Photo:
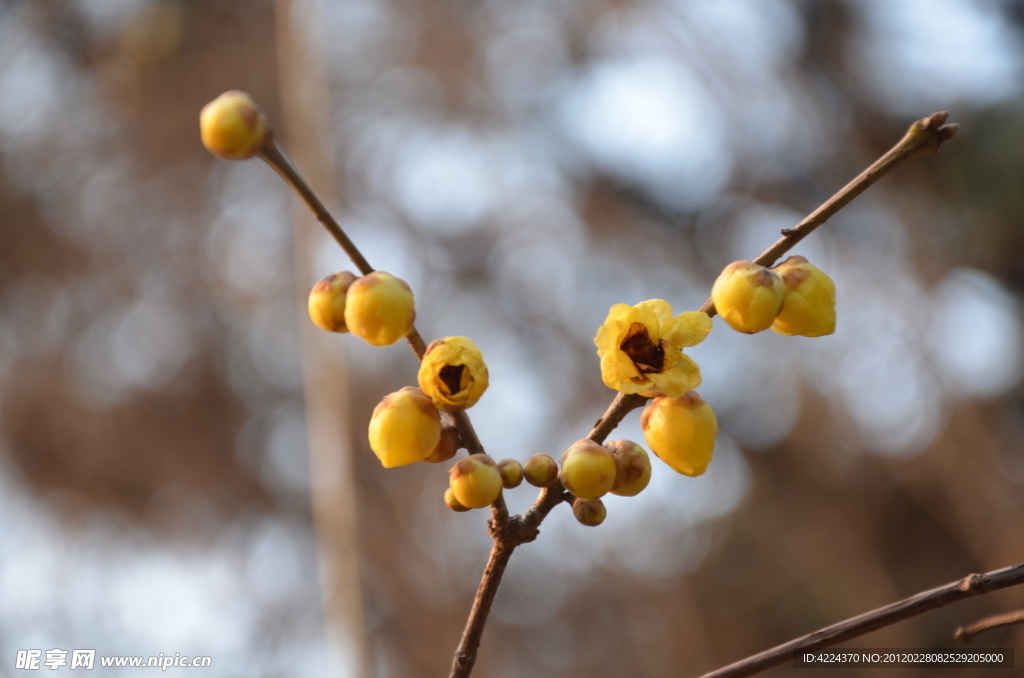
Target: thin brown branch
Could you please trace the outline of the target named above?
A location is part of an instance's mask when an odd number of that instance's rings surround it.
[[[967,626],[961,626],[956,628],[953,635],[954,639],[965,644],[970,643],[975,636],[986,631],[1012,626],[1019,624],[1024,624],[1024,610],[1016,611],[987,617]]]
[[[309,185],[278,147],[272,133],[267,133],[258,156],[274,169],[305,203],[316,217],[342,248],[364,276],[375,271],[366,259],[329,212]]]
[[[469,676],[476,662],[479,647],[487,618],[498,589],[503,573],[516,546],[522,542],[521,516],[513,516],[505,525],[499,526],[492,520],[489,525],[492,537],[494,541],[464,630],[454,656],[450,676],[455,677],[464,677]]]
[[[752,261],[763,266],[770,267],[784,254],[880,179],[909,159],[924,155],[937,153],[943,143],[953,138],[961,127],[957,123],[945,124],[949,114],[945,110],[914,122],[904,136],[896,145],[793,228],[783,229],[781,238]],[[713,301],[709,298],[699,309],[714,317],[716,312]]]
[[[561,484],[556,482],[553,486],[543,489],[534,503],[523,515],[508,517],[507,512],[492,508],[491,530],[494,541],[489,561],[480,582],[472,609],[455,655],[449,678],[467,678],[472,670],[489,610],[498,589],[505,566],[517,546],[534,540],[539,532],[539,526],[552,509],[570,497]],[[939,112],[914,123],[900,142],[794,228],[785,230],[781,239],[754,260],[767,267],[883,176],[910,158],[937,152],[942,143],[952,138],[960,127],[955,124],[945,125],[949,113]],[[619,393],[588,435],[591,440],[601,444],[631,411],[647,403],[647,397]],[[716,312],[710,298],[699,310],[713,316]]]
[[[649,398],[635,394],[628,394],[618,393],[604,414],[598,419],[593,428],[587,436],[587,438],[599,444],[603,443],[607,437],[621,422],[629,412],[645,405]]]
[[[338,243],[362,275],[368,275],[375,270],[333,217],[310,186],[277,145],[273,133],[267,132],[258,155],[273,169],[279,174],[282,178],[305,203],[317,219]],[[426,351],[426,345],[421,336],[414,327],[405,338],[420,361]],[[474,431],[470,437],[479,443]],[[467,437],[461,428],[460,433]]]
[[[707,674],[700,678],[741,678],[753,675],[792,660],[795,653],[829,647],[934,609],[974,596],[1024,583],[1024,563],[983,574],[973,574],[940,587],[922,592],[905,599],[840,622]]]

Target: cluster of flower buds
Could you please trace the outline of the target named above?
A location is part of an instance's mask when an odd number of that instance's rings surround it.
[[[649,457],[643,448],[630,440],[617,440],[600,445],[588,439],[583,439],[573,444],[562,456],[560,479],[566,490],[575,497],[573,504],[574,515],[581,524],[592,526],[599,525],[606,518],[606,509],[600,497],[608,493],[623,496],[636,496],[649,484],[652,470]]]
[[[311,290],[308,301],[309,315],[314,324],[326,330],[336,332],[350,332],[373,346],[390,345],[407,336],[413,327],[415,316],[414,295],[406,282],[385,272],[376,271],[359,278],[349,271],[342,271],[325,276]]]
[[[500,495],[503,489],[512,489],[519,486],[525,479],[533,484],[537,484],[533,479],[537,477],[539,468],[553,468],[553,474],[544,474],[547,484],[553,484],[557,477],[558,472],[554,460],[546,455],[534,455],[525,467],[515,460],[505,459],[496,463],[487,454],[474,454],[456,463],[450,471],[450,482],[444,496],[445,503],[455,511],[465,511],[475,508],[483,508],[493,503]],[[551,467],[542,462],[538,465],[534,458],[545,457],[550,462]]]
[[[417,376],[419,388],[405,387],[385,397],[374,410],[369,427],[369,445],[384,467],[389,468],[421,462],[440,463],[454,457],[461,443],[455,424],[443,422],[441,412],[452,413],[468,409],[477,403],[489,385],[488,370],[478,347],[467,337],[453,336],[434,341],[427,347]],[[335,332],[350,332],[372,345],[389,345],[410,334],[415,318],[414,297],[407,283],[385,272],[376,271],[360,278],[346,270],[326,276],[313,287],[308,300],[310,319],[320,328]],[[456,463],[451,470],[449,487],[444,496],[445,503],[455,511],[465,511],[490,505],[500,496],[502,489],[517,487],[527,475],[522,465],[508,458],[497,465],[488,455],[475,454]],[[558,477],[555,465],[552,482]]]
[[[755,333],[771,328],[780,334],[813,337],[828,335],[835,331],[835,286],[828,276],[802,256],[791,256],[773,270],[748,261],[737,261],[727,266],[716,280],[712,290],[712,299],[719,314],[735,330],[746,333]]]
[[[647,452],[636,443],[626,440],[617,440],[602,445],[585,438],[575,443],[563,454],[561,464],[545,453],[534,454],[522,465],[509,458],[496,464],[487,455],[477,454],[460,461],[451,469],[450,486],[444,496],[445,503],[454,510],[459,511],[485,507],[495,501],[503,489],[511,489],[520,485],[523,480],[536,487],[549,488],[559,481],[572,496],[574,515],[581,524],[591,526],[601,525],[606,516],[606,509],[600,497],[608,493],[624,496],[635,496],[648,486],[651,476],[651,464]]]
[[[455,511],[465,511],[475,508],[483,508],[493,503],[500,496],[503,489],[511,489],[519,486],[524,478],[524,467],[515,460],[507,459],[495,463],[491,457],[485,454],[473,454],[457,463],[451,468],[449,486],[444,495],[444,502]]]
[[[386,468],[424,461],[428,463],[438,463],[452,458],[460,445],[459,434],[453,423],[443,425],[441,411],[452,412],[463,410],[475,404],[488,386],[488,372],[481,353],[472,341],[464,337],[449,337],[434,342],[427,348],[418,376],[419,388],[406,387],[385,397],[375,409],[369,427],[370,446]],[[509,460],[501,474],[506,485],[514,487],[522,481],[523,469],[517,462]],[[345,323],[351,330],[354,316],[350,302],[357,282],[348,288],[349,303],[345,305]],[[328,277],[315,288],[309,306],[314,309],[313,297],[322,284],[324,296],[335,290]],[[323,305],[333,309],[337,307],[336,301]]]

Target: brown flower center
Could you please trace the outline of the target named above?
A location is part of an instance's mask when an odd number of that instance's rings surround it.
[[[647,328],[643,323],[631,323],[629,331],[619,347],[632,361],[641,374],[659,373],[663,370],[665,356],[663,347],[659,344],[655,344],[649,337]]]
[[[450,395],[454,395],[462,389],[461,381],[463,372],[466,369],[464,365],[446,365],[440,369],[439,374],[440,379],[444,383],[448,390]]]

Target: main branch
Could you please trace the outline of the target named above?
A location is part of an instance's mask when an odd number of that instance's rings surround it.
[[[793,659],[796,653],[829,647],[934,609],[974,596],[1024,583],[1024,563],[983,574],[973,574],[940,587],[922,592],[905,599],[832,625],[705,675],[700,678],[740,678],[751,676]]]
[[[553,486],[543,489],[534,503],[522,516],[513,516],[504,522],[497,520],[498,513],[496,509],[490,525],[494,543],[453,661],[449,678],[468,678],[475,663],[480,642],[489,611],[501,581],[501,577],[514,549],[520,544],[535,540],[539,526],[553,508],[571,497],[557,481]],[[909,159],[922,155],[936,153],[943,143],[954,137],[959,129],[957,124],[945,124],[949,112],[939,112],[915,122],[897,144],[794,228],[784,230],[781,238],[753,261],[768,267],[785,253],[878,180]],[[642,406],[648,401],[646,397],[619,393],[586,437],[601,444],[629,412]],[[713,316],[716,312],[712,300],[708,299],[699,310]]]

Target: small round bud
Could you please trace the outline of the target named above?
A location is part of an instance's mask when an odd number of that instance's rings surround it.
[[[573,502],[572,506],[574,515],[579,523],[586,526],[597,526],[604,522],[607,514],[606,508],[602,501],[598,498],[584,499],[580,498],[576,498]]]
[[[369,426],[369,441],[371,448],[386,469],[414,463],[426,459],[437,448],[441,438],[440,414],[429,399],[417,388],[406,387],[387,396],[375,407]]]
[[[268,127],[264,118],[255,103],[247,93],[239,91],[228,91],[207,104],[201,111],[200,120],[201,137],[204,145],[213,154],[226,159],[246,159],[256,154],[262,143]]]
[[[719,314],[735,330],[747,333],[755,333],[769,328],[782,308],[784,297],[784,287],[780,278],[772,271],[762,266],[746,261],[737,261],[727,266],[716,280],[712,289],[712,299]]]
[[[482,454],[475,454],[461,460],[452,467],[450,478],[450,488],[455,499],[462,505],[469,508],[483,508],[494,502],[502,492],[502,479],[496,464],[489,456]]]
[[[497,466],[502,478],[503,486],[507,489],[512,489],[519,486],[522,482],[524,477],[524,471],[522,466],[518,461],[510,459],[502,459]]]
[[[414,298],[408,283],[385,272],[376,271],[355,281],[348,287],[344,315],[345,323],[351,332],[371,345],[380,346],[393,344],[410,333],[415,319]]]
[[[311,290],[308,300],[308,308],[310,317],[314,324],[325,330],[339,333],[348,332],[344,317],[347,290],[357,277],[349,271],[341,271],[322,278]]]
[[[546,488],[551,486],[558,480],[559,472],[558,463],[550,456],[543,453],[537,453],[528,458],[524,467],[524,476],[527,482],[536,487]]]
[[[646,451],[636,443],[628,440],[617,440],[603,444],[605,448],[610,452],[615,460],[617,468],[615,483],[611,491],[614,495],[625,496],[635,496],[648,486],[651,478],[652,469],[649,457]]]
[[[466,337],[454,336],[433,341],[427,348],[418,373],[418,380],[420,387],[434,402],[439,409],[450,412],[464,410],[476,404],[488,386],[488,371],[480,351],[472,341]]]
[[[785,289],[785,300],[782,310],[773,323],[772,328],[775,332],[786,335],[799,335],[807,337],[817,337],[832,334],[835,329],[836,320],[835,297],[835,286],[831,278],[801,256],[791,256],[774,270],[782,279]]]
[[[698,476],[704,473],[711,459],[718,428],[717,421],[711,409],[695,392],[691,391],[681,398],[656,398],[644,410],[641,416],[641,424],[647,443],[656,455],[677,472],[690,476]]]
[[[460,436],[457,428],[453,425],[443,424],[441,428],[441,437],[436,447],[430,455],[422,460],[431,464],[447,461],[454,457],[460,446]]]
[[[463,505],[457,500],[451,487],[450,487],[445,490],[444,499],[445,504],[454,511],[459,512],[466,512],[471,510],[471,509]]]
[[[610,452],[600,445],[588,439],[583,439],[573,444],[562,456],[560,478],[563,485],[570,493],[577,497],[587,499],[600,497],[610,491],[614,485],[617,470],[616,463]]]

